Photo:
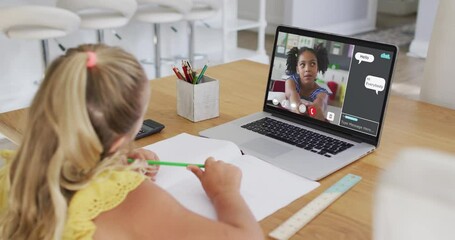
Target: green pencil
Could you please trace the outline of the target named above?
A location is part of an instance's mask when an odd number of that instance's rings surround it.
[[[150,165],[160,165],[171,166],[175,166],[186,167],[192,165],[196,166],[200,168],[205,168],[204,164],[193,164],[189,163],[173,162],[165,162],[161,161],[147,160],[147,163]],[[134,162],[134,159],[128,159],[129,164],[130,163]]]
[[[207,68],[208,67],[207,64],[205,64],[202,70],[201,71],[201,72],[198,76],[197,81],[196,79],[196,84],[198,84],[201,80],[203,76],[204,75]]]

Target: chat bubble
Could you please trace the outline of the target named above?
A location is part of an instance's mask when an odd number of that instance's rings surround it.
[[[378,96],[378,94],[379,91],[383,91],[385,87],[385,79],[379,77],[368,75],[365,80],[365,85],[364,83],[365,88],[370,89],[375,91]]]
[[[374,57],[373,55],[359,52],[358,51],[355,55],[355,59],[358,60],[358,64],[360,64],[362,61],[371,63],[372,62],[374,61]]]

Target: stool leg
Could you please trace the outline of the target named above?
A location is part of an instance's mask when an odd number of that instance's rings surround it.
[[[156,78],[162,77],[161,76],[161,56],[160,47],[161,43],[160,30],[160,25],[158,24],[153,24],[154,30],[154,38],[155,56],[155,74]]]
[[[44,70],[43,77],[44,78],[45,73],[47,69],[49,62],[49,48],[48,41],[47,39],[43,39],[42,41],[41,39],[41,48],[42,54],[43,66]],[[36,85],[40,85],[42,79],[38,80],[35,80],[34,83]]]
[[[195,35],[194,33],[195,25],[194,21],[188,21],[189,31],[189,44],[188,49],[189,53],[188,54],[190,63],[194,65],[195,59],[195,51],[194,47],[195,41]]]
[[[104,30],[97,30],[97,39],[98,43],[105,43],[104,34]]]
[[[48,40],[46,39],[42,40],[41,39],[42,53],[44,69],[46,70],[48,66],[49,60],[49,49]]]

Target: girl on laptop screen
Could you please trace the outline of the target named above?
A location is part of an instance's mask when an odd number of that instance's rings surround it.
[[[290,76],[285,83],[285,96],[290,102],[291,107],[290,110],[300,114],[305,114],[320,120],[325,120],[325,113],[327,106],[329,92],[325,88],[321,87],[316,83],[316,79],[318,72],[324,74],[328,67],[328,54],[326,49],[321,43],[313,48],[304,47],[300,48],[295,47],[291,48],[287,54],[287,66],[286,73]],[[302,102],[306,107],[301,106]]]

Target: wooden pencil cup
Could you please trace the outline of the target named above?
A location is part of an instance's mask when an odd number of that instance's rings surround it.
[[[177,114],[191,121],[196,122],[217,117],[219,116],[219,81],[210,77],[204,75],[201,80],[199,84],[192,84],[187,82],[183,80],[177,79]]]

